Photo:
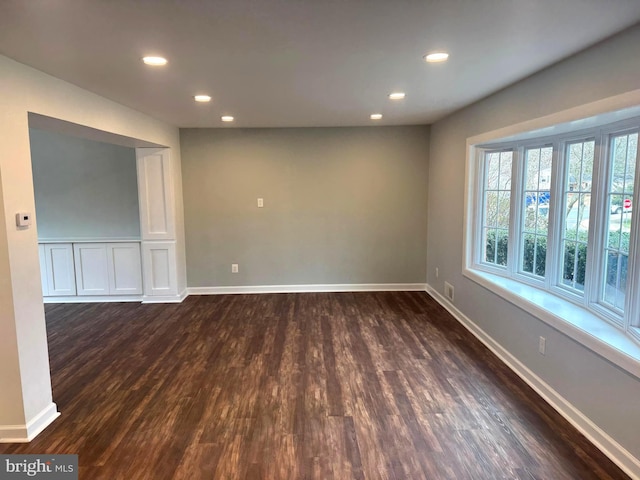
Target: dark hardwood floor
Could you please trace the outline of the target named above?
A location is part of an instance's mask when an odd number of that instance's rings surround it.
[[[628,478],[425,293],[280,294],[190,297],[183,304],[163,305],[119,304],[82,304],[46,306],[54,399],[63,415],[30,444],[0,445],[0,453],[79,453],[80,479],[361,479],[581,479],[623,479]]]

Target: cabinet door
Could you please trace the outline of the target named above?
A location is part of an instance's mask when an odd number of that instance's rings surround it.
[[[79,244],[74,244],[75,268],[77,288],[77,293],[80,296],[97,295],[109,295],[109,287],[108,266],[106,244],[102,243],[81,243]]]
[[[144,293],[148,296],[175,296],[178,294],[177,283],[177,277],[175,269],[176,261],[175,246],[175,242],[143,242],[142,246],[144,270]]]
[[[46,264],[46,271],[49,296],[63,296],[76,295],[76,288],[74,272],[74,262],[73,249],[71,244],[44,244]]]
[[[142,277],[141,264],[140,243],[111,243],[107,245],[107,252],[109,268],[109,291],[111,295],[138,295],[142,294]]]

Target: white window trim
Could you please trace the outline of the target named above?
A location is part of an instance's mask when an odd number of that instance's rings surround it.
[[[526,276],[518,274],[508,279],[500,269],[479,267],[478,249],[472,248],[479,228],[481,211],[475,199],[482,188],[482,176],[478,170],[481,163],[478,159],[482,151],[499,145],[503,148],[510,142],[524,144],[530,139],[537,143],[545,142],[545,137],[554,137],[562,135],[565,139],[580,135],[576,130],[583,127],[594,128],[630,118],[640,116],[640,89],[546,116],[467,138],[467,155],[465,171],[465,195],[463,259],[463,275],[542,321],[548,324],[640,379],[640,328],[631,326],[624,329],[616,326],[590,310],[569,300],[560,291],[558,296],[535,286],[541,282],[530,281],[525,283]],[[640,285],[635,284],[636,276],[630,276],[632,301],[636,305],[640,305]],[[597,148],[594,169],[603,167],[599,155],[601,149]],[[634,224],[637,236],[640,222],[636,220]],[[595,248],[601,246],[599,242],[589,242]],[[552,185],[553,192],[558,193],[558,185]],[[519,201],[517,195],[512,195],[512,201]],[[518,272],[512,262],[509,269]],[[558,278],[555,272],[546,278]],[[513,154],[522,155],[519,150],[515,149]],[[590,235],[594,235],[594,229],[590,229]],[[556,175],[555,184],[560,177]],[[518,219],[512,218],[512,223]]]

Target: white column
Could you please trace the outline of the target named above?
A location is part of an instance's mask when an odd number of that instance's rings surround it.
[[[0,143],[4,151],[0,155],[0,442],[29,441],[55,419],[59,414],[52,398],[48,351],[43,303],[36,229],[34,225],[27,228],[16,226],[15,214],[19,212],[30,212],[35,218],[35,209],[29,143],[27,116],[24,111],[20,116],[10,108],[0,110]]]
[[[177,263],[176,250],[175,207],[172,166],[169,149],[165,148],[136,148],[141,231],[141,240],[144,293],[144,302],[177,302],[183,300],[178,291]]]

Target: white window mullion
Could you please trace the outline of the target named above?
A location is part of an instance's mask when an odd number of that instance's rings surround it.
[[[600,290],[600,265],[602,265],[603,251],[601,247],[603,240],[603,233],[605,220],[603,214],[605,207],[600,203],[606,203],[603,191],[604,186],[602,177],[607,175],[601,175],[603,167],[606,172],[606,157],[608,149],[606,139],[603,143],[603,134],[595,135],[594,156],[594,163],[592,171],[592,176],[590,210],[589,219],[590,224],[588,233],[586,267],[586,271],[584,289],[584,298],[587,305],[598,302]]]
[[[608,184],[610,176],[611,163],[610,152],[610,136],[604,132],[600,132],[596,154],[597,165],[594,169],[594,179],[592,191],[593,204],[596,209],[592,211],[593,227],[590,238],[590,249],[588,254],[589,286],[585,288],[585,298],[589,307],[615,323],[619,323],[615,315],[601,304],[604,293],[605,283],[604,279],[605,271],[605,247],[607,240],[606,230],[609,222],[609,206],[608,195],[609,191]]]
[[[523,147],[519,147],[513,149],[513,154],[511,192],[511,210],[509,230],[509,236],[508,259],[507,265],[510,277],[519,272],[520,257],[521,253],[520,240],[522,233],[521,223],[522,215],[521,217],[523,190],[523,180],[524,176],[523,161]]]
[[[553,144],[553,153],[550,208],[549,217],[549,229],[547,243],[546,274],[546,283],[547,289],[554,289],[560,282],[561,269],[559,268],[560,260],[561,233],[564,227],[564,213],[563,190],[565,170],[564,160],[565,156],[564,150],[565,146],[564,143],[556,140]]]

